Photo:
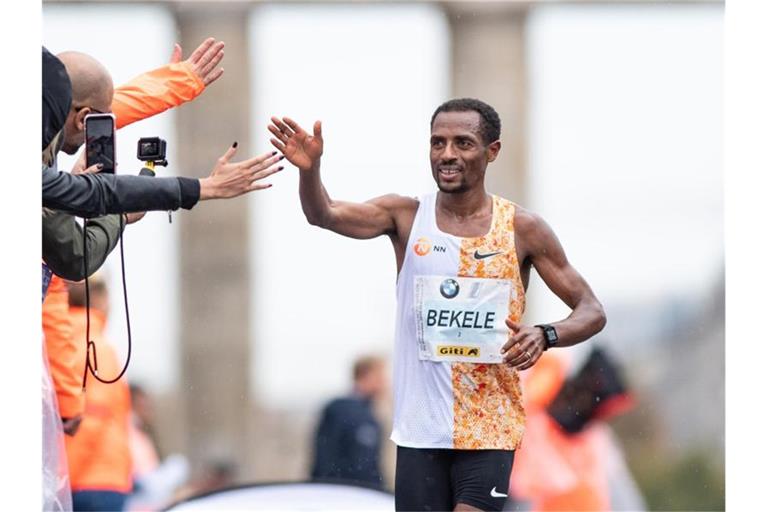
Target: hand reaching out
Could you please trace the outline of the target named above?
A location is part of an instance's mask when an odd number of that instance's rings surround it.
[[[230,163],[230,159],[234,156],[237,150],[237,143],[234,143],[218,160],[210,176],[200,180],[200,200],[230,198],[239,196],[248,192],[270,188],[271,184],[255,183],[282,170],[283,166],[277,167],[276,163],[283,159],[276,151],[267,153],[239,162]]]
[[[323,144],[321,122],[316,120],[313,127],[313,135],[310,135],[291,119],[284,116],[282,120],[276,117],[272,117],[268,129],[276,137],[270,139],[271,144],[287,158],[289,162],[303,171],[311,169],[317,165],[323,152]]]
[[[224,71],[223,68],[216,68],[223,58],[224,54],[224,41],[216,41],[213,37],[209,37],[199,45],[186,61],[191,64],[193,71],[203,82],[206,87],[221,77]],[[177,43],[175,43],[170,62],[176,63],[181,61],[182,53],[182,47]]]

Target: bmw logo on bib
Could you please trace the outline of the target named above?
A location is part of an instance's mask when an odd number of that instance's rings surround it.
[[[453,279],[447,279],[442,282],[440,287],[440,291],[441,295],[447,299],[451,299],[457,296],[459,292],[459,285],[457,281]]]

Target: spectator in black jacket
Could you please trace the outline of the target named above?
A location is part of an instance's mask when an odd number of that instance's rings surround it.
[[[314,460],[310,477],[315,480],[331,480],[365,484],[381,487],[383,482],[380,467],[381,441],[382,434],[381,427],[374,414],[373,407],[375,401],[386,395],[388,387],[385,361],[379,357],[370,356],[357,359],[353,369],[354,389],[349,396],[335,399],[328,403],[323,410],[316,430],[314,448]]]
[[[269,188],[269,184],[255,183],[282,169],[274,165],[282,158],[275,153],[268,153],[240,162],[230,162],[236,151],[236,142],[217,161],[210,176],[202,179],[179,178],[155,178],[142,176],[87,174],[74,175],[58,171],[51,167],[43,167],[42,186],[43,206],[85,217],[92,217],[106,214],[160,210],[190,209],[200,200],[236,197],[251,191]],[[84,118],[90,112],[110,112],[113,90],[111,76],[99,62],[87,55],[73,52],[67,54],[66,68],[59,59],[43,48],[43,158],[54,156],[59,148],[73,155],[84,141]]]

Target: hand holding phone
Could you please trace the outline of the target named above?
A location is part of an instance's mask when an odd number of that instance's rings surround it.
[[[115,149],[115,118],[113,114],[90,114],[85,117],[86,155],[86,169],[98,164],[102,164],[101,173],[115,173],[116,166]]]

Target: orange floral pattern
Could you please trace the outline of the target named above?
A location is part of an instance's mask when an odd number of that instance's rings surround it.
[[[495,449],[512,450],[518,448],[524,432],[525,418],[519,377],[516,370],[505,364],[452,363],[452,384],[454,396],[454,426],[453,443],[455,449]],[[516,294],[510,299],[509,312],[512,321],[520,321],[525,307],[525,292],[520,274],[514,236],[514,203],[493,195],[493,223],[490,232],[483,237],[462,239],[458,276],[467,277],[509,279],[513,281]],[[500,255],[476,261],[473,255],[476,250],[485,253],[500,251]]]

